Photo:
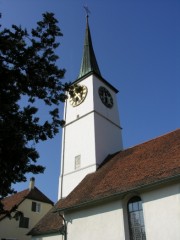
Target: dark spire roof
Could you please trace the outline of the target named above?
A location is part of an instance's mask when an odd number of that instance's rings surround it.
[[[87,19],[86,24],[86,30],[85,34],[84,47],[82,61],[80,71],[78,78],[80,78],[91,72],[95,73],[100,76],[102,76],[101,75],[96,59],[93,48],[91,37],[88,20],[88,14],[86,18]]]

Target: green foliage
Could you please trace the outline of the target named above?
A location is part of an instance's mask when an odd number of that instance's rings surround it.
[[[39,141],[44,141],[55,136],[63,122],[60,118],[57,106],[67,98],[64,91],[68,89],[68,84],[62,84],[61,80],[64,76],[66,70],[58,68],[57,63],[58,57],[55,52],[59,45],[57,41],[62,35],[61,31],[57,25],[57,21],[52,13],[44,13],[42,21],[38,22],[36,28],[31,30],[31,33],[19,26],[12,25],[12,29],[3,29],[0,33],[0,184],[0,197],[4,197],[13,192],[11,185],[17,182],[26,181],[26,173],[38,174],[44,172],[44,167],[36,164],[39,156],[35,146]],[[45,104],[49,106],[50,110],[47,117],[44,123],[38,116],[38,110],[36,102],[40,100]],[[28,100],[24,107],[20,104],[24,98]]]

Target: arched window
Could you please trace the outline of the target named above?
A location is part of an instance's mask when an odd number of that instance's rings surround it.
[[[127,206],[128,210],[129,229],[130,231],[130,240],[146,240],[145,228],[144,223],[143,211],[142,207],[142,203],[141,198],[136,196],[130,199]]]

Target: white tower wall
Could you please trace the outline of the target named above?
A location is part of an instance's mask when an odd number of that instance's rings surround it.
[[[77,83],[86,86],[88,90],[86,98],[80,105],[73,107],[67,99],[65,110],[65,120],[66,124],[63,130],[62,152],[61,161],[61,172],[59,188],[59,198],[66,197],[80,182],[87,174],[96,171],[97,168],[108,155],[116,152],[122,149],[122,144],[121,129],[119,121],[119,117],[115,91],[107,84],[102,80],[91,74],[90,76]],[[107,108],[102,102],[99,96],[98,91],[100,86],[106,87],[111,94],[113,98],[114,103],[112,108]]]

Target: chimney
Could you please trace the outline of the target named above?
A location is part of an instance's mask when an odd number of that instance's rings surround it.
[[[30,177],[29,190],[30,192],[33,188],[34,190],[35,182],[35,178],[33,176],[31,179]]]

